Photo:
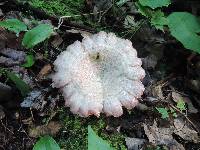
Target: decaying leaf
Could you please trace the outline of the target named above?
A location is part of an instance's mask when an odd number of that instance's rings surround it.
[[[52,42],[51,43],[53,47],[57,48],[63,41],[62,37],[58,34],[54,37],[54,38]]]
[[[52,69],[50,64],[45,65],[43,68],[42,68],[37,76],[37,79],[41,80],[42,79],[51,72]]]
[[[0,64],[7,67],[18,65],[22,64],[25,60],[25,56],[26,56],[25,52],[16,50],[14,49],[8,48],[4,48],[0,50],[0,54],[4,55],[2,56],[0,56]]]
[[[149,140],[152,144],[159,145],[165,145],[169,147],[171,149],[184,150],[184,147],[175,140],[172,135],[174,131],[173,127],[167,128],[159,128],[157,125],[156,121],[155,120],[153,126],[149,126],[145,124],[144,125],[144,129],[145,133],[147,136]]]
[[[144,68],[147,69],[155,69],[155,68],[157,64],[157,57],[156,56],[152,54],[153,55],[149,55],[142,60]]]
[[[159,100],[163,100],[164,98],[164,97],[162,89],[162,85],[158,84],[160,85],[156,85],[152,87],[152,95],[155,97],[161,99]]]
[[[0,65],[3,66],[9,67],[13,66],[18,65],[21,63],[17,61],[15,61],[13,59],[2,56],[0,56]]]
[[[26,108],[30,107],[38,110],[42,110],[44,106],[44,105],[48,102],[44,101],[45,93],[45,91],[39,90],[34,90],[30,92],[26,98],[25,97],[22,103],[21,102],[21,107],[25,107]]]
[[[200,142],[200,139],[198,135],[198,132],[197,132],[189,127],[186,122],[179,118],[175,118],[177,119],[174,119],[174,124],[175,128],[174,133],[178,135],[185,140],[188,141],[196,143]]]
[[[145,139],[134,138],[130,138],[129,137],[125,138],[125,139],[128,150],[141,150],[142,147],[146,141]]]
[[[14,60],[14,61],[18,61],[22,63],[23,61],[24,63],[26,55],[24,51],[17,50],[9,48],[3,48],[5,49],[1,49],[0,52],[2,54],[5,56],[6,56]]]
[[[29,136],[31,137],[35,137],[35,138],[40,136],[43,135],[53,135],[57,134],[61,127],[61,124],[57,122],[53,121],[52,121],[47,124],[49,125],[43,125],[29,128]]]

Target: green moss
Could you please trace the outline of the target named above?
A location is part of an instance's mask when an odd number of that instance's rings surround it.
[[[83,10],[84,6],[84,0],[53,0],[32,0],[28,1],[33,7],[42,9],[43,10],[49,14],[51,15],[68,16],[80,15],[82,10]]]
[[[97,118],[93,117],[89,118],[82,118],[74,115],[70,115],[70,114],[63,111],[61,112],[60,113],[60,121],[61,119],[64,125],[63,132],[62,130],[61,135],[58,136],[59,146],[60,144],[61,148],[73,150],[86,150],[87,148],[87,129],[88,125],[91,125],[93,129],[98,135],[99,136],[105,140],[107,140],[111,145],[113,147],[117,150],[125,150],[126,148],[124,144],[124,138],[122,134],[118,133],[107,133],[105,129],[106,125],[106,118],[104,117]]]

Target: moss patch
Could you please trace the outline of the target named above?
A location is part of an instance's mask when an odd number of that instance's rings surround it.
[[[43,10],[47,13],[51,15],[56,15],[63,16],[65,15],[70,16],[79,15],[81,14],[84,7],[84,0],[53,0],[32,0],[28,1],[33,7],[38,8]]]
[[[109,133],[105,130],[106,124],[106,118],[102,117],[98,118],[100,119],[94,117],[88,118],[82,118],[75,115],[71,115],[71,114],[65,112],[61,112],[60,115],[60,120],[62,120],[64,127],[57,139],[58,142],[61,147],[61,148],[75,150],[83,150],[87,149],[87,129],[88,125],[92,125],[91,126],[96,133],[103,139],[108,141],[111,145],[113,147],[117,150],[125,150],[126,148],[124,144],[124,137],[122,134],[118,133]]]

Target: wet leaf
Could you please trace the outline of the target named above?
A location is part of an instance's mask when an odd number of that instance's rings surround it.
[[[25,33],[22,43],[24,47],[25,46],[27,48],[32,48],[39,43],[50,37],[50,36],[53,32],[53,26],[48,24],[41,24],[39,25]]]
[[[15,74],[11,72],[7,71],[6,72],[7,76],[10,80],[14,82],[16,86],[20,91],[23,97],[25,97],[30,91],[30,87],[22,80]]]
[[[0,23],[0,27],[3,27],[11,31],[16,33],[17,37],[21,31],[27,31],[27,27],[24,23],[17,19],[8,19],[4,21],[1,21]]]
[[[41,137],[38,142],[34,145],[33,150],[60,150],[60,147],[59,146],[53,138],[49,136],[43,136],[45,137]]]
[[[97,135],[96,134],[91,127],[92,126],[88,126],[88,150],[114,150],[106,141],[102,139]]]
[[[33,55],[27,55],[26,58],[26,63],[23,64],[22,67],[28,68],[32,66],[33,66],[34,62],[35,64],[35,59]]]
[[[139,0],[139,2],[140,2],[142,6],[147,6],[153,9],[160,7],[167,6],[172,2],[169,0]]]

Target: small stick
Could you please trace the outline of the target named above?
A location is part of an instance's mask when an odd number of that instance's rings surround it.
[[[188,116],[183,113],[177,108],[171,104],[169,104],[170,106],[171,107],[177,111],[184,116],[193,127],[198,133],[198,130],[196,126],[195,127],[194,123],[187,117]]]

